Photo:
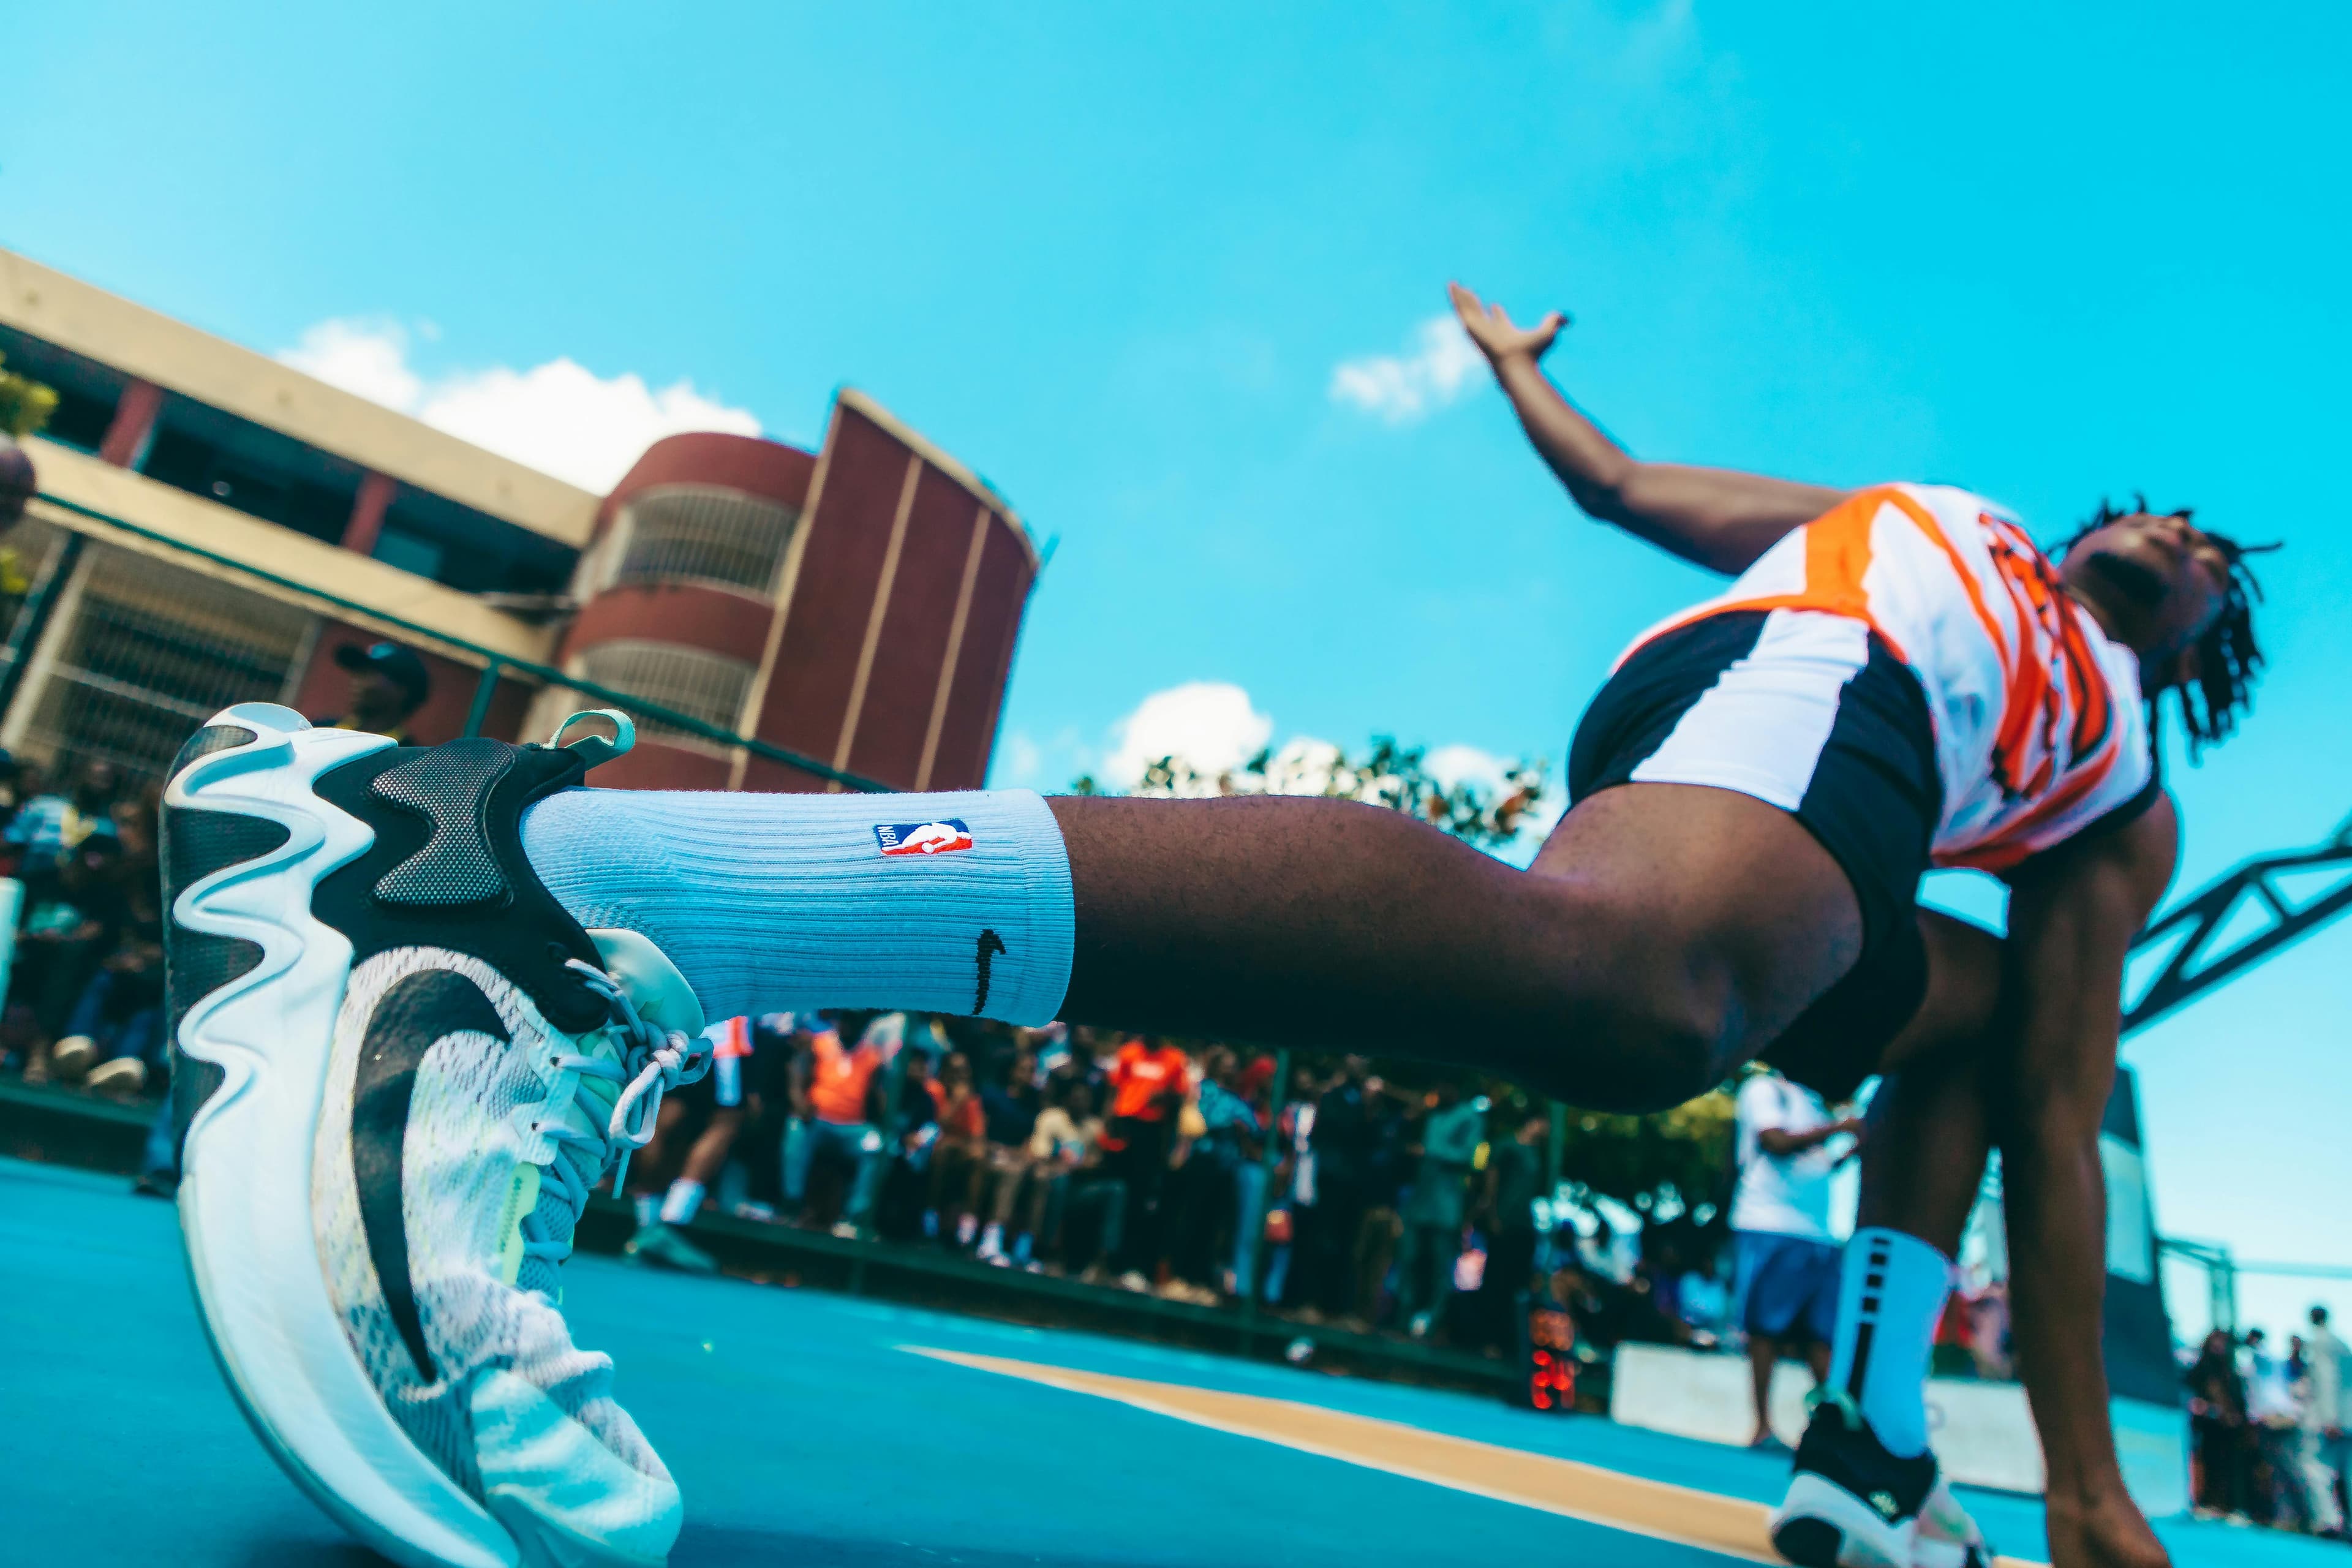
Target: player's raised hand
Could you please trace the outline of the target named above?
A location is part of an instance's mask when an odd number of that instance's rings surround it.
[[[1547,353],[1570,318],[1555,310],[1527,329],[1517,326],[1498,304],[1488,304],[1459,283],[1449,283],[1447,294],[1465,331],[1491,363],[1499,366],[1507,359],[1524,357],[1531,361],[1538,360]]]

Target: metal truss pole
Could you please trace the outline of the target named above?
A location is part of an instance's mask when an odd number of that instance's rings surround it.
[[[2132,945],[2134,957],[2171,947],[2158,971],[2125,1011],[2122,1030],[2128,1037],[2305,936],[2352,908],[2352,818],[2347,818],[2328,840],[2309,848],[2252,858],[2152,921]],[[2276,880],[2285,872],[2341,871],[2342,880],[2298,907]],[[2245,931],[2229,930],[2242,923],[2248,910],[2259,922]]]

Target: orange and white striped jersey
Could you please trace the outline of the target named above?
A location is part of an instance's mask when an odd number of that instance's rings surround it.
[[[2154,783],[2154,763],[2136,654],[2111,640],[2061,587],[2055,567],[2010,511],[1956,488],[1896,483],[1858,491],[1828,513],[1780,540],[1721,595],[1648,630],[1633,646],[1708,616],[1736,611],[1808,610],[1864,621],[1921,679],[1933,722],[1944,799],[1932,846],[1935,865],[2001,871],[2058,843],[2142,795]]]

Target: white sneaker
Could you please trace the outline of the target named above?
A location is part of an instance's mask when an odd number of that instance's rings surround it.
[[[94,1091],[111,1094],[137,1095],[145,1088],[148,1075],[145,1063],[136,1057],[115,1058],[92,1068],[84,1079],[84,1086]]]
[[[1817,1392],[1809,1426],[1793,1458],[1790,1489],[1768,1521],[1772,1542],[1781,1555],[1801,1568],[1986,1568],[1994,1559],[1980,1532],[1950,1493],[1931,1451],[1902,1458],[1888,1452],[1846,1394]]]
[[[647,1138],[664,1089],[707,1071],[699,1006],[673,964],[635,932],[584,932],[545,891],[521,853],[521,811],[628,745],[634,727],[615,714],[618,740],[558,749],[471,739],[425,751],[354,731],[315,730],[284,708],[253,703],[224,710],[182,751],[166,790],[163,826],[175,1113],[184,1145],[183,1230],[205,1322],[230,1385],[265,1445],[303,1489],[370,1547],[414,1568],[650,1568],[664,1562],[680,1524],[679,1494],[667,1469],[610,1394],[611,1361],[574,1347],[557,1307],[558,1273],[589,1190]]]
[[[50,1071],[55,1080],[69,1083],[80,1081],[97,1059],[97,1045],[89,1036],[74,1035],[61,1037],[52,1046],[49,1058]]]

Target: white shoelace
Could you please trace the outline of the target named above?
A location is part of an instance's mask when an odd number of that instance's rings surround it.
[[[708,1042],[680,1031],[664,1031],[643,1018],[617,979],[579,960],[569,960],[566,964],[607,1003],[621,1047],[619,1059],[559,1052],[554,1060],[558,1069],[622,1086],[601,1134],[550,1121],[541,1129],[558,1150],[545,1169],[555,1178],[572,1223],[564,1236],[535,1236],[535,1216],[524,1217],[523,1253],[559,1263],[573,1250],[571,1235],[590,1194],[611,1165],[614,1192],[621,1192],[631,1153],[651,1142],[666,1091],[701,1079],[710,1069],[713,1051]]]

